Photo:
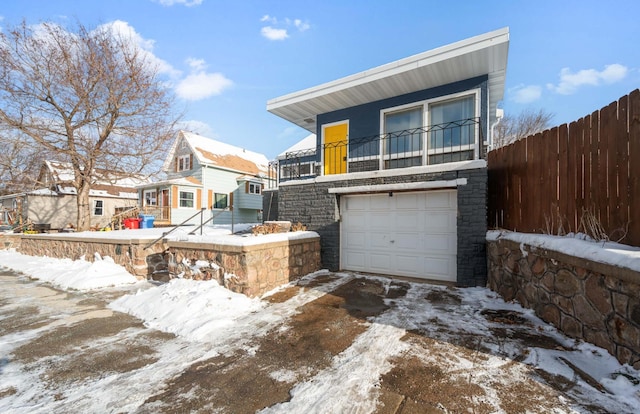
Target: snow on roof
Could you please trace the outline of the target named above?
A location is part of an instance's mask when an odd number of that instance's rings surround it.
[[[191,186],[202,186],[202,182],[194,177],[179,177],[181,178],[170,179],[159,181],[152,182],[137,186],[137,188],[146,188],[162,186],[168,185]]]
[[[95,181],[97,185],[126,188],[131,188],[149,181],[148,179],[141,176],[103,169],[96,169],[96,176],[99,178]],[[74,181],[74,174],[72,164],[68,162],[48,161],[44,163],[50,173],[54,183],[68,183]]]
[[[176,140],[173,145],[171,153],[174,152],[181,137],[186,140],[189,145],[194,152],[200,164],[215,166],[236,171],[255,175],[261,173],[268,174],[268,165],[269,161],[265,155],[251,151],[205,137],[186,131],[180,131]],[[165,163],[165,169],[172,160],[171,157]]]
[[[316,134],[310,134],[303,139],[287,149],[276,157],[279,159],[283,159],[286,158],[286,154],[291,153],[302,151],[308,151],[315,150],[317,145],[317,141]]]

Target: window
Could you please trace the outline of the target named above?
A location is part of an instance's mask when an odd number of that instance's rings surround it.
[[[422,157],[423,139],[422,135],[423,119],[423,105],[393,112],[386,113],[384,119],[384,140],[385,168],[397,168],[420,165],[422,164]]]
[[[178,157],[178,171],[187,171],[191,169],[191,155],[186,155]]]
[[[104,205],[103,204],[103,200],[94,200],[93,205],[93,215],[96,216],[103,216],[104,211],[103,210]]]
[[[308,162],[306,163],[299,163],[285,164],[281,164],[281,178],[285,179],[290,178],[295,178],[307,176],[310,176],[314,174],[313,168],[314,162]]]
[[[157,194],[156,190],[145,190],[144,193],[144,206],[157,206]]]
[[[250,194],[260,194],[261,192],[261,184],[248,182],[248,191],[246,191]]]
[[[215,193],[214,196],[214,204],[213,208],[216,209],[223,209],[227,207],[228,206],[227,201],[227,194]]]
[[[385,110],[381,112],[383,164],[385,169],[451,162],[474,159],[476,155],[479,130],[477,107],[478,91],[468,91],[463,93]]]
[[[180,191],[179,194],[179,207],[184,208],[193,208],[194,206],[194,194],[193,192],[185,191]]]
[[[475,96],[464,97],[440,103],[433,103],[429,105],[431,130],[429,136],[429,164],[473,159],[476,130],[476,122],[472,121],[475,117]]]

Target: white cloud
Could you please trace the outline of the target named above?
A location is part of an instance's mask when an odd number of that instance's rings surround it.
[[[192,101],[204,99],[213,96],[221,94],[224,90],[232,86],[233,82],[220,73],[210,73],[204,72],[207,66],[204,60],[200,59],[190,58],[186,62],[191,68],[191,73],[183,79],[179,81],[175,88],[176,94],[183,99]]]
[[[295,19],[294,21],[294,25],[299,29],[299,31],[303,32],[309,29],[310,27],[311,26],[307,23],[299,19]]]
[[[203,0],[153,0],[156,2],[162,5],[167,7],[172,6],[176,4],[182,4],[188,7],[196,6],[202,4]]]
[[[300,19],[294,19],[292,20],[288,18],[282,19],[278,19],[274,16],[266,14],[260,20],[261,22],[270,24],[261,28],[261,34],[262,36],[270,40],[283,40],[289,37],[289,28],[296,28],[300,33],[310,29],[311,25],[307,22]]]
[[[214,134],[213,130],[210,125],[204,122],[196,120],[186,120],[178,123],[177,127],[180,129],[195,133],[205,137],[212,138],[216,138],[216,134]]]
[[[181,73],[180,71],[175,69],[171,64],[156,56],[153,52],[155,44],[155,40],[147,39],[143,38],[129,23],[121,20],[116,20],[99,26],[96,30],[100,30],[104,28],[111,30],[115,34],[124,39],[129,39],[131,44],[137,46],[144,55],[148,62],[157,67],[159,72],[167,75],[173,78],[179,77]]]
[[[203,71],[207,68],[206,62],[202,59],[188,58],[186,61],[189,66],[195,71]]]
[[[574,73],[568,68],[563,68],[560,72],[560,81],[558,85],[548,84],[548,88],[560,94],[567,95],[574,93],[582,86],[586,85],[597,86],[603,83],[608,84],[614,83],[619,81],[626,77],[628,70],[626,66],[619,64],[606,65],[602,71],[598,71],[594,69],[584,69]]]
[[[262,36],[270,40],[283,40],[289,37],[289,36],[286,29],[276,29],[270,26],[266,26],[261,29],[261,32]]]
[[[512,95],[511,99],[516,102],[524,104],[533,102],[540,99],[542,90],[541,86],[535,85],[519,85],[509,90],[509,94]]]

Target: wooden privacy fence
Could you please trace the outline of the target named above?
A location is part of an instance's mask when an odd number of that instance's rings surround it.
[[[576,121],[534,135],[488,153],[489,193],[488,219],[490,228],[503,228],[515,231],[536,233],[545,232],[556,234],[559,227],[566,232],[578,230],[584,210],[593,213],[611,239],[635,246],[640,246],[640,90],[635,90],[617,101]]]

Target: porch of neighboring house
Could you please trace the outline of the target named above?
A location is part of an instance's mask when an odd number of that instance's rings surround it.
[[[138,207],[140,214],[154,216],[154,227],[160,227],[169,226],[172,224],[171,219],[171,188],[147,188],[143,190],[143,197],[141,207]]]

